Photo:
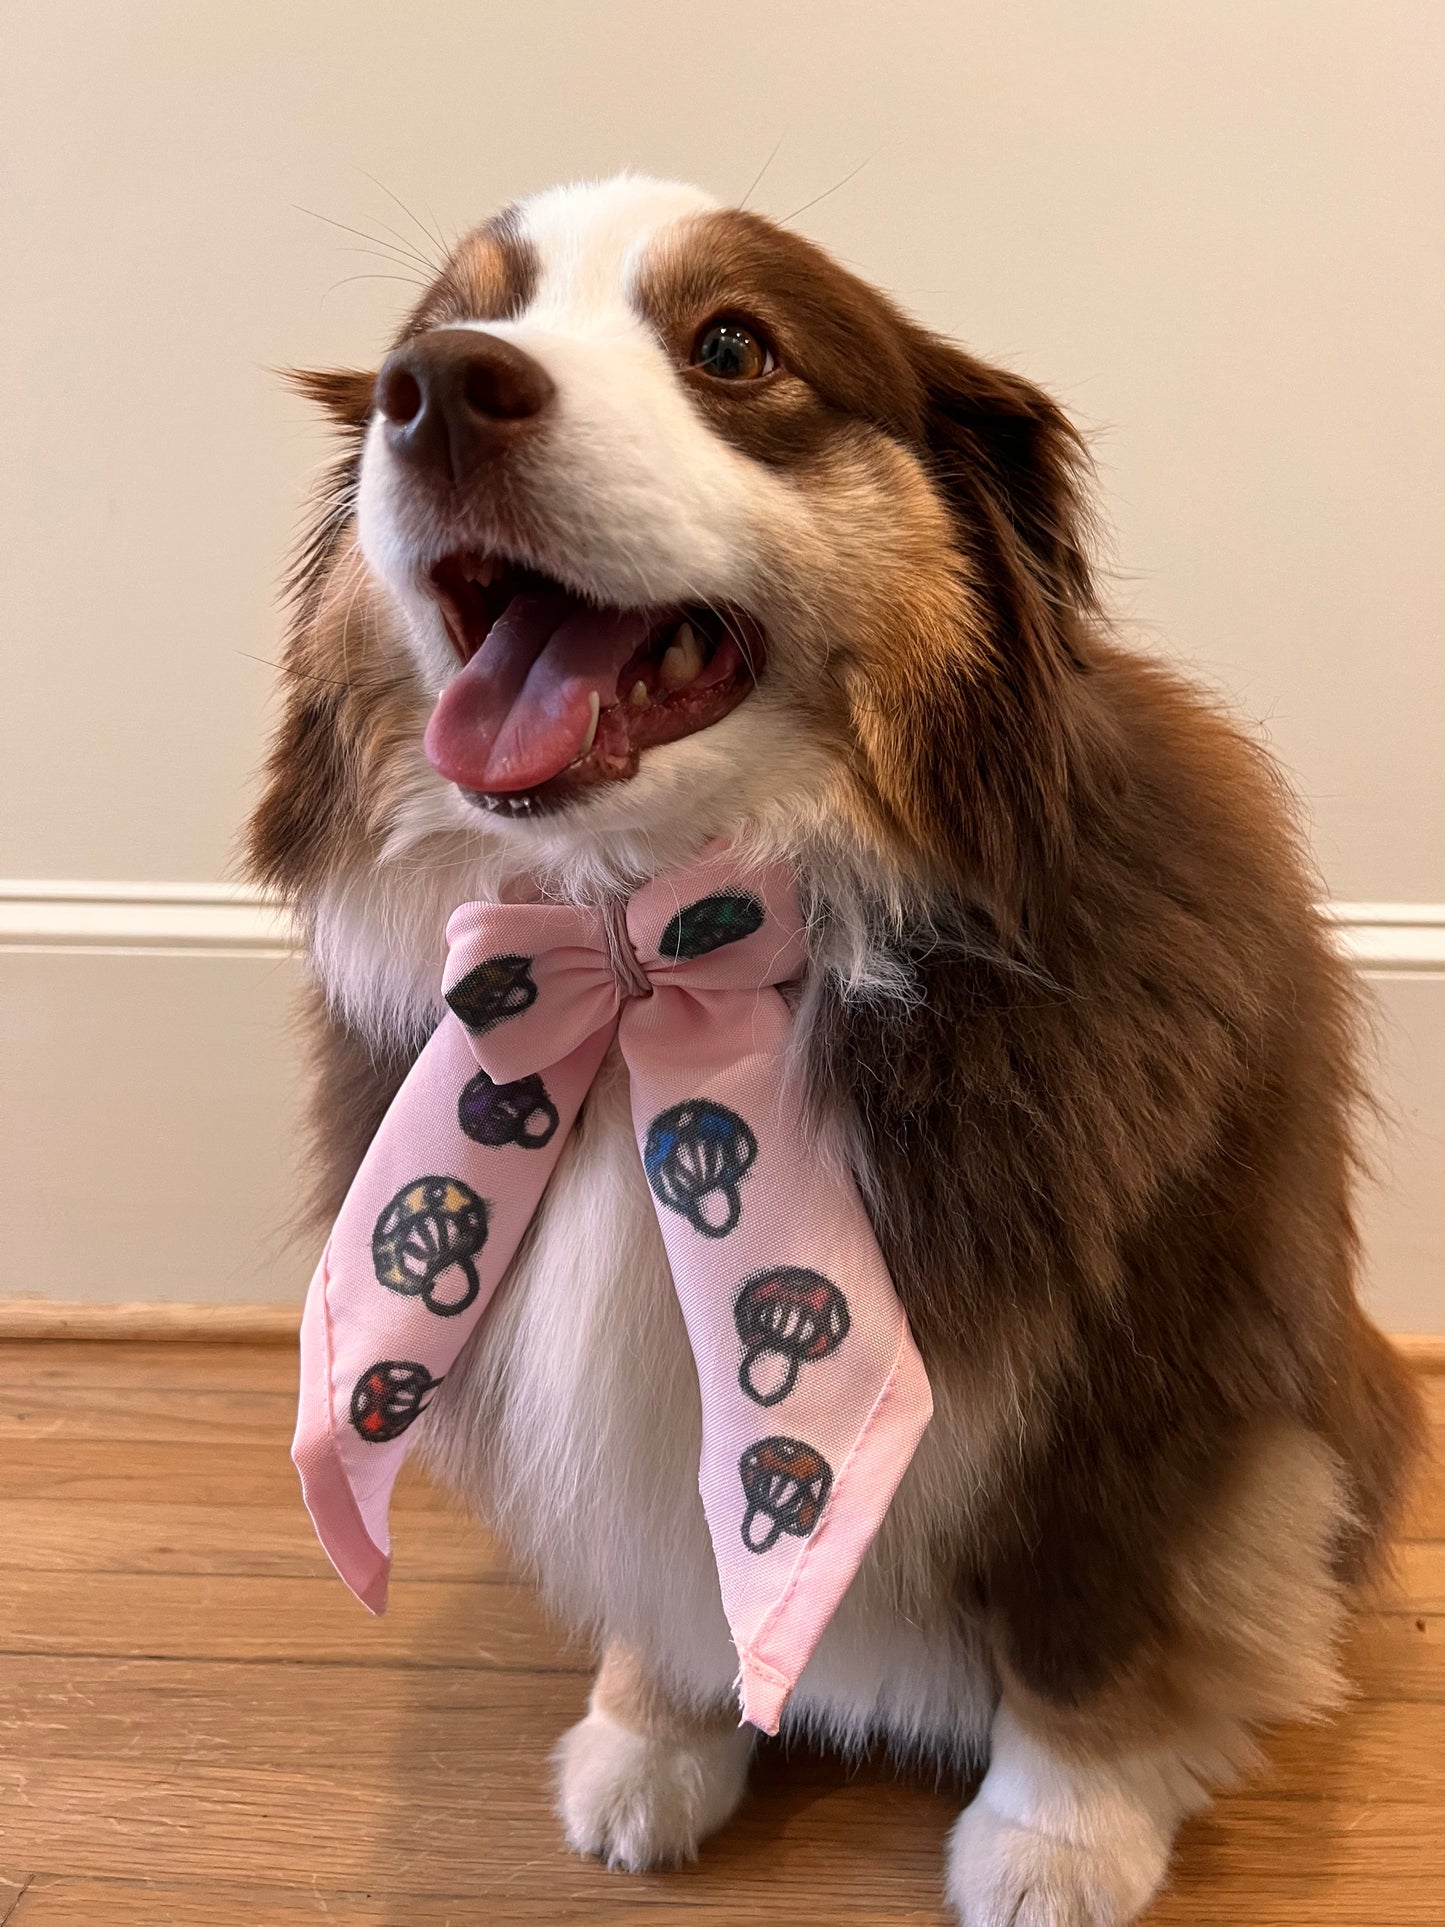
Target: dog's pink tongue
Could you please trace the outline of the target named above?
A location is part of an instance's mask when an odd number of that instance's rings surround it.
[[[447,779],[473,791],[501,792],[531,789],[563,770],[580,756],[593,720],[592,695],[603,708],[616,702],[618,674],[645,639],[650,625],[644,613],[594,610],[560,594],[523,593],[515,596],[488,634],[482,646],[442,692],[427,727],[424,744],[429,761]]]

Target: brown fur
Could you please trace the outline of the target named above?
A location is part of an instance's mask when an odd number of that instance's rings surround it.
[[[972,542],[983,514],[994,607],[1024,609],[1031,643],[1006,692],[980,693],[977,675],[945,683],[926,751],[937,873],[945,876],[986,796],[988,841],[912,943],[901,947],[919,994],[906,1012],[835,1002],[817,1040],[815,1080],[860,1115],[880,1195],[879,1235],[923,1350],[979,1349],[1030,1383],[1018,1336],[1062,1325],[1066,1368],[1034,1388],[1045,1422],[959,1585],[992,1617],[1005,1666],[1034,1693],[1071,1705],[1103,1690],[1146,1644],[1185,1638],[1165,1578],[1248,1438],[1262,1425],[1295,1421],[1324,1439],[1343,1465],[1349,1509],[1331,1556],[1351,1579],[1374,1568],[1399,1504],[1401,1472],[1417,1427],[1412,1386],[1355,1306],[1351,1147],[1357,1101],[1353,986],[1324,937],[1274,769],[1180,679],[1090,634],[1074,517],[1075,457],[1050,404],[1040,401],[1038,430],[1015,441],[1016,481],[998,460],[974,465],[952,499]],[[899,730],[890,712],[867,731],[900,764],[915,760],[920,733]],[[996,775],[1015,760],[1000,710],[1032,737],[1024,794]],[[1031,504],[1027,517],[978,506],[996,488]],[[1012,672],[1018,664],[1005,617],[995,645]],[[1043,877],[1008,874],[1021,857],[1048,863]],[[957,408],[930,432],[952,450]]]
[[[706,420],[752,457],[822,486],[852,463],[881,499],[889,469],[901,471],[899,541],[923,544],[929,563],[864,620],[867,564],[839,550],[838,582],[856,584],[854,615],[832,664],[850,781],[838,835],[888,853],[874,908],[877,938],[913,986],[908,1002],[867,1002],[821,985],[810,1049],[817,1102],[856,1117],[881,1241],[925,1357],[962,1358],[1016,1388],[1019,1454],[968,1507],[970,1542],[941,1549],[962,1605],[986,1621],[1011,1702],[1073,1747],[1114,1749],[1313,1708],[1335,1691],[1329,1651],[1342,1597],[1379,1569],[1419,1421],[1411,1384],[1357,1306],[1350,1190],[1357,1087],[1354,992],[1312,909],[1313,886],[1275,770],[1196,690],[1108,638],[1094,604],[1080,491],[1081,445],[1057,407],[1029,384],[930,336],[807,244],[753,215],[704,216],[652,262],[640,296]],[[303,899],[385,834],[389,765],[423,720],[350,534],[364,377],[304,377],[352,437],[299,563],[282,724],[250,836],[253,873]],[[325,1201],[334,1200],[404,1065],[378,1064],[335,1022],[322,1035],[315,1127],[328,1148]],[[532,282],[525,246],[504,219],[467,241],[406,328],[517,311]],[[787,379],[732,395],[685,369],[696,328],[719,310],[752,320],[778,348]],[[912,922],[896,923],[900,878],[911,882]]]
[[[645,1657],[621,1642],[611,1642],[605,1652],[592,1689],[590,1706],[629,1730],[668,1746],[692,1746],[737,1729],[736,1713],[730,1705],[704,1709],[693,1708],[666,1690]]]
[[[1104,1688],[1077,1702],[1036,1690],[1003,1658],[1004,1687],[1015,1713],[1045,1734],[1051,1747],[1086,1758],[1109,1758],[1145,1749],[1181,1748],[1206,1778],[1231,1773],[1251,1760],[1250,1729],[1265,1721],[1327,1711],[1344,1697],[1334,1658],[1345,1609],[1344,1590],[1333,1570],[1338,1522],[1349,1503],[1338,1463],[1315,1433],[1281,1426],[1258,1434],[1238,1453],[1191,1529],[1178,1535],[1162,1578],[1160,1628],[1135,1641],[1128,1658]],[[1014,1644],[1005,1631],[1000,1647]]]
[[[506,208],[462,238],[402,328],[398,340],[429,329],[464,320],[495,320],[509,317],[524,309],[535,287],[537,266],[533,251],[523,235],[514,210]]]

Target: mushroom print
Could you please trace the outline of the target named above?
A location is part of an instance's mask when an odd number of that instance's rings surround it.
[[[745,1120],[724,1106],[694,1098],[668,1108],[651,1121],[642,1157],[649,1184],[659,1202],[686,1218],[704,1237],[721,1238],[733,1230],[742,1215],[738,1187],[757,1157],[757,1140]]]
[[[665,960],[674,962],[697,957],[749,936],[761,927],[765,919],[764,907],[751,895],[739,893],[708,896],[684,908],[666,926],[658,942],[659,955]]]
[[[832,1471],[819,1453],[800,1441],[784,1437],[767,1437],[745,1450],[739,1468],[747,1506],[741,1527],[743,1542],[750,1551],[761,1554],[769,1550],[783,1533],[806,1538],[814,1529],[826,1505],[832,1482]]]
[[[742,1388],[758,1405],[773,1406],[792,1392],[801,1364],[820,1360],[835,1351],[848,1333],[850,1318],[844,1294],[818,1272],[800,1267],[781,1267],[756,1273],[744,1283],[735,1305],[735,1321],[744,1352],[738,1378]]]
[[[532,975],[532,958],[515,955],[501,955],[484,961],[465,974],[445,995],[446,1003],[469,1029],[481,1033],[526,1010],[536,1001],[538,990]]]
[[[382,1286],[406,1296],[420,1296],[429,1309],[440,1316],[455,1316],[473,1303],[481,1288],[473,1260],[486,1242],[489,1217],[487,1204],[468,1186],[454,1177],[428,1176],[414,1180],[394,1197],[378,1220],[373,1234],[372,1252],[375,1275]]]
[[[493,1148],[511,1144],[526,1148],[544,1148],[558,1128],[559,1115],[540,1076],[533,1074],[506,1084],[498,1085],[481,1069],[464,1086],[458,1102],[458,1121],[464,1133],[474,1141]]]
[[[353,1427],[362,1438],[373,1443],[389,1442],[400,1436],[426,1409],[425,1398],[443,1380],[433,1377],[425,1366],[410,1361],[383,1360],[369,1368],[357,1382],[351,1397],[350,1416]]]

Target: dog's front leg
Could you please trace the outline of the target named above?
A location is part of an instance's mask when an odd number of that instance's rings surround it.
[[[615,1641],[607,1647],[591,1694],[587,1716],[565,1734],[557,1750],[559,1808],[569,1844],[577,1851],[603,1858],[609,1865],[633,1871],[695,1859],[699,1844],[731,1816],[743,1796],[754,1737],[751,1727],[739,1727],[736,1707],[697,1709],[666,1690],[637,1650]]]
[[[954,1827],[949,1844],[947,1891],[964,1927],[1119,1927],[1136,1920],[1163,1885],[1176,1829],[1184,1815],[1205,1797],[1174,1754],[1165,1752],[1090,1759],[1052,1743],[1046,1731],[1020,1720],[1005,1700],[992,1723],[990,1766],[974,1799]]]

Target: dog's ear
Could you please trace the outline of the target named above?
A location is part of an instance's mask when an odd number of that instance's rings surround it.
[[[937,336],[921,335],[913,355],[924,394],[924,432],[937,481],[974,539],[983,534],[1000,587],[1017,603],[1031,592],[1043,597],[1055,620],[1090,613],[1096,606],[1088,552],[1089,518],[1083,486],[1088,459],[1081,436],[1054,401],[1026,379],[986,364]]]
[[[374,405],[375,374],[349,369],[326,370],[283,369],[280,377],[287,385],[321,408],[337,426],[357,432],[366,426]]]
[[[955,890],[985,909],[1005,943],[1040,937],[1067,893],[1073,854],[1073,814],[1084,763],[1084,692],[1094,600],[1085,535],[1083,444],[1061,411],[1041,390],[919,330],[909,345],[919,384],[921,454],[954,519],[969,597],[955,634],[914,653],[910,688],[897,699],[891,758],[874,757],[895,815]]]
[[[375,376],[358,370],[279,370],[285,384],[319,406],[343,433],[343,446],[319,476],[309,517],[292,554],[285,584],[292,609],[278,683],[283,709],[272,740],[263,789],[249,820],[245,849],[251,878],[285,895],[312,887],[362,811],[357,788],[357,743],[365,740],[365,704],[374,679],[358,667],[358,653],[348,636],[365,623],[365,600],[360,584],[328,598],[327,589],[350,544],[364,430],[372,409]]]

